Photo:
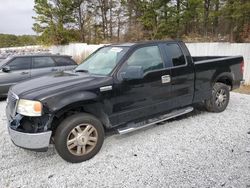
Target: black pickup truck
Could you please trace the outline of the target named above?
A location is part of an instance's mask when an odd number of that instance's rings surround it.
[[[243,68],[244,64],[242,56],[230,57],[192,57],[184,43],[180,41],[149,41],[151,42],[116,44],[102,47],[88,57],[85,61],[72,71],[65,71],[23,82],[12,87],[8,94],[6,111],[8,122],[8,128],[11,139],[15,145],[23,148],[40,151],[47,150],[49,143],[54,143],[57,151],[62,158],[70,162],[81,162],[89,159],[98,153],[103,143],[106,131],[111,129],[123,134],[191,112],[195,103],[203,103],[209,112],[221,112],[225,110],[228,104],[231,90],[239,87],[243,77]]]

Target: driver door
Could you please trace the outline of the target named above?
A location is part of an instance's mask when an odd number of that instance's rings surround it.
[[[117,76],[120,81],[120,83],[116,85],[116,101],[113,107],[113,113],[111,119],[116,119],[119,123],[131,121],[133,120],[150,116],[154,114],[161,113],[169,109],[170,107],[170,103],[169,98],[171,87],[169,77],[170,79],[170,71],[165,69],[165,63],[160,49],[158,45],[152,45],[148,46],[143,46],[135,50],[125,62],[119,71]],[[137,78],[134,75],[136,71],[133,72],[131,78],[127,77],[123,79],[123,75],[131,75],[125,72],[132,69],[128,67],[141,67],[143,70],[142,76]]]

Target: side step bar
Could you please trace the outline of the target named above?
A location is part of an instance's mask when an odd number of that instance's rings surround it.
[[[134,123],[130,123],[128,124],[124,127],[118,129],[118,133],[121,134],[126,134],[137,130],[142,129],[160,122],[168,120],[172,118],[180,116],[190,112],[193,111],[193,107],[187,107],[185,108],[173,111],[167,114],[162,115],[158,117],[147,120],[142,122]]]

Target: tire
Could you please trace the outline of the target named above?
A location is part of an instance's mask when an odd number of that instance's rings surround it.
[[[207,111],[212,112],[218,113],[224,111],[228,105],[230,97],[230,91],[228,86],[222,83],[215,83],[213,87],[212,94],[211,98],[205,101],[205,106],[207,110]]]
[[[104,129],[101,122],[97,118],[90,114],[84,113],[78,113],[68,117],[60,124],[56,130],[54,138],[55,143],[55,147],[59,155],[65,160],[72,163],[77,163],[85,161],[90,159],[98,153],[102,146],[104,139]]]

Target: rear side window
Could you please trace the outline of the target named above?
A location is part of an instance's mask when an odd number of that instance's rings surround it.
[[[168,62],[172,62],[171,63],[174,67],[179,66],[187,64],[186,63],[184,55],[181,50],[178,44],[173,44],[169,43],[171,44],[165,44],[165,49],[167,54]]]
[[[10,70],[21,70],[30,69],[31,65],[31,57],[18,57],[14,59],[9,63],[7,64],[10,68]]]
[[[67,66],[76,65],[76,63],[69,57],[53,57],[53,58],[55,61],[58,67],[59,66]]]
[[[41,68],[50,67],[54,67],[55,65],[54,61],[49,57],[33,57],[33,62],[32,67],[35,68]]]

